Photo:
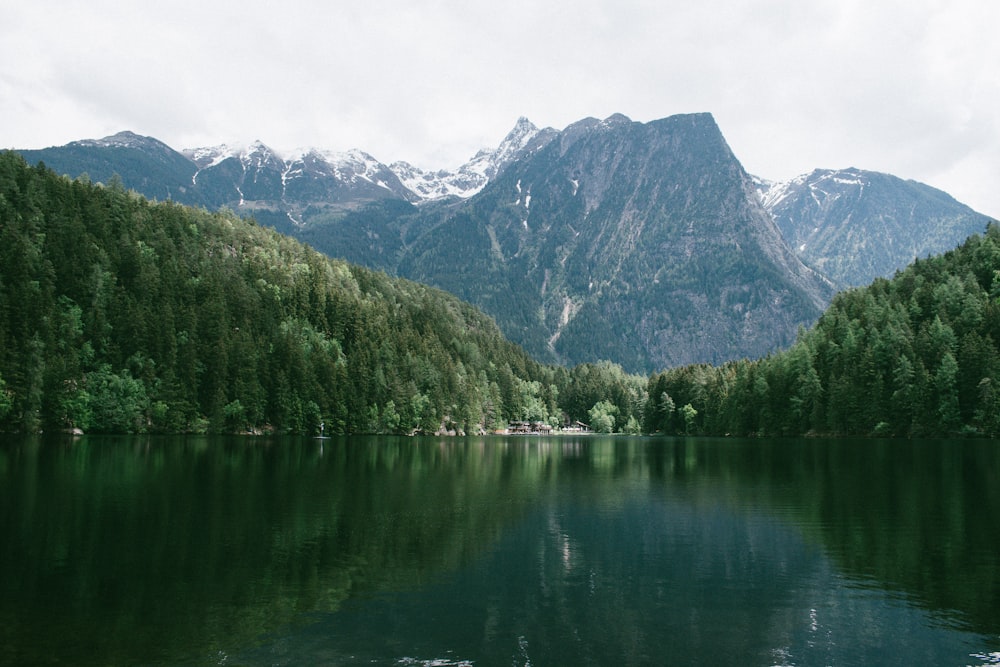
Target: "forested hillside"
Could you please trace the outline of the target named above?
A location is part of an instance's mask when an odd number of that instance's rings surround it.
[[[789,349],[762,359],[671,368],[643,379],[607,362],[566,367],[540,365],[503,337],[491,318],[445,292],[324,257],[301,243],[231,214],[147,201],[114,181],[105,186],[64,178],[8,152],[0,155],[0,431],[73,430],[97,432],[315,432],[324,423],[328,432],[475,432],[522,419],[557,424],[580,420],[606,431],[648,432],[735,435],[860,434],[919,436],[958,434],[1000,435],[1000,349],[1000,227],[994,225],[952,252],[918,261],[891,279],[839,294],[819,321]]]
[[[719,367],[692,366],[664,371],[650,377],[645,425],[649,431],[751,435],[820,433],[925,436],[959,434],[1000,435],[1000,349],[1000,228],[993,223],[982,236],[974,235],[953,252],[917,261],[890,280],[880,279],[868,286],[840,293],[812,330],[802,332],[792,349],[760,360],[732,362]]]
[[[28,432],[73,429],[96,432],[236,432],[266,429],[290,433],[341,432],[473,431],[527,418],[557,422],[573,415],[565,407],[586,399],[577,419],[611,394],[620,398],[613,412],[623,422],[641,415],[642,383],[611,366],[568,370],[541,366],[503,338],[494,322],[470,306],[441,291],[325,257],[298,242],[225,212],[213,213],[169,203],[151,203],[113,181],[105,186],[58,176],[41,165],[30,167],[15,153],[0,154],[0,430]]]

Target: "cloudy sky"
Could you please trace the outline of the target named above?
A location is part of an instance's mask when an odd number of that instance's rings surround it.
[[[983,213],[1000,218],[1000,3],[992,0],[727,0],[362,0],[160,0],[152,4],[125,0],[34,0],[0,5],[0,148],[38,148],[130,130],[158,138],[176,149],[261,140],[279,151],[309,146],[333,150],[363,149],[385,163],[403,159],[425,168],[456,167],[482,147],[496,146],[520,116],[559,129],[580,119],[622,113],[642,123],[679,113],[710,111],[746,170],[770,179],[786,179],[818,167],[856,167],[886,172],[937,186]]]

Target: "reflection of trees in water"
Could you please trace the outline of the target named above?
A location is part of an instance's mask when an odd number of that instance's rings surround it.
[[[84,439],[68,444],[30,442],[0,451],[4,540],[0,548],[1,620],[10,620],[0,632],[5,647],[35,647],[45,656],[67,638],[66,651],[89,653],[123,663],[143,658],[131,651],[158,645],[186,646],[198,656],[215,647],[245,644],[306,611],[336,608],[347,597],[383,590],[411,588],[474,557],[522,513],[532,498],[534,479],[551,467],[540,462],[552,454],[538,448],[466,445],[456,440],[440,442],[402,438],[311,441],[247,439]]]
[[[0,644],[0,663],[40,657],[12,650],[45,650],[44,655],[101,656],[93,662],[146,660],[149,647],[163,647],[167,654],[203,657],[222,647],[245,646],[307,612],[335,610],[350,598],[421,588],[476,561],[528,522],[543,521],[532,533],[536,580],[510,583],[511,594],[536,598],[529,607],[558,619],[547,631],[525,616],[525,636],[544,646],[538,632],[569,632],[578,627],[604,628],[620,646],[634,646],[637,657],[651,642],[648,617],[689,633],[703,632],[707,622],[733,621],[733,615],[656,606],[655,601],[691,591],[692,581],[676,573],[750,572],[755,563],[743,559],[748,541],[777,539],[757,523],[733,537],[732,520],[703,523],[705,508],[738,514],[753,506],[788,522],[824,549],[847,576],[899,591],[931,609],[958,610],[978,631],[997,633],[997,556],[989,550],[989,529],[1000,514],[998,451],[986,443],[954,443],[589,438],[368,438],[319,441],[274,439],[80,439],[73,444],[28,442],[0,449],[0,525],[8,539],[0,541]],[[630,566],[646,567],[654,557],[689,563],[676,571],[665,571],[652,594],[627,574]],[[609,538],[595,535],[585,519],[590,506],[634,515]],[[533,516],[552,493],[571,500],[578,514]],[[634,500],[650,492],[671,506],[671,523]],[[684,530],[704,541],[735,545],[710,554],[691,552]],[[775,622],[741,617],[744,627],[774,633]]]
[[[828,440],[822,439],[793,440],[676,439],[670,447],[649,449],[649,462],[653,475],[665,480],[687,479],[710,485],[712,494],[731,494],[734,506],[745,506],[751,498],[792,521],[807,537],[821,544],[845,575],[886,589],[902,591],[915,603],[952,615],[956,613],[976,631],[989,634],[1000,632],[1000,558],[992,545],[1000,504],[1000,450],[993,441]]]

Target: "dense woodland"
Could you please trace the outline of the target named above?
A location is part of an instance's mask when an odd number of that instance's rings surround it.
[[[113,179],[106,185],[58,176],[40,164],[33,168],[13,152],[0,154],[0,430],[27,432],[77,429],[88,432],[235,432],[326,433],[481,432],[521,419],[557,426],[581,420],[599,431],[750,435],[839,434],[918,436],[964,433],[1000,436],[1000,350],[1000,229],[994,226],[951,253],[918,261],[894,278],[840,294],[814,328],[802,332],[793,348],[763,359],[673,368],[645,377],[628,374],[611,362],[564,367],[538,364],[501,335],[493,320],[445,292],[325,257],[305,245],[233,214],[147,201]]]
[[[692,366],[664,371],[650,377],[644,425],[648,431],[744,435],[845,434],[911,437],[960,434],[1000,436],[1000,349],[1000,227],[992,223],[982,236],[973,234],[961,247],[942,255],[918,260],[890,280],[879,279],[867,287],[841,292],[813,328],[801,332],[797,343],[787,351],[756,361],[736,361],[718,367]]]
[[[596,402],[634,429],[639,429],[645,381],[608,364],[568,369],[541,366],[503,338],[492,320],[445,292],[324,257],[303,244],[232,214],[148,201],[111,180],[106,186],[58,176],[40,164],[32,168],[13,152],[0,155],[0,431],[79,430],[90,432],[239,432],[267,430],[284,433],[355,432],[477,431],[506,425],[509,420],[536,420],[558,425],[567,419],[587,420]]]

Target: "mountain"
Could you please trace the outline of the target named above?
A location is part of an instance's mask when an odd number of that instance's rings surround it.
[[[643,125],[620,115],[577,122],[507,165],[473,198],[390,211],[382,204],[314,227],[303,237],[322,251],[443,288],[482,308],[497,320],[505,334],[540,359],[572,364],[610,358],[633,371],[767,354],[794,341],[797,329],[813,323],[833,293],[831,285],[792,254],[757,196],[752,180],[732,153],[710,113],[675,116]]]
[[[68,175],[74,178],[85,174],[94,182],[108,182],[117,174],[126,186],[152,199],[171,199],[185,203],[210,205],[214,202],[205,201],[192,189],[192,178],[198,168],[188,158],[158,140],[128,132],[122,132],[102,139],[75,141],[64,146],[35,150],[17,150],[30,165],[41,162],[58,173]]]
[[[972,234],[982,232],[990,219],[959,203],[946,193],[923,184],[881,173],[852,168],[840,170],[819,169],[786,182],[777,183],[759,182],[763,205],[772,215],[786,240],[805,262],[817,268],[842,287],[865,286],[878,277],[889,277],[916,258],[947,251]]]
[[[395,162],[390,167],[408,189],[424,201],[434,201],[450,198],[468,198],[480,192],[506,165],[543,146],[558,134],[553,128],[539,129],[525,117],[520,117],[514,127],[497,148],[480,150],[471,160],[454,171],[442,170],[433,172],[422,170],[406,162]]]
[[[307,148],[283,156],[258,140],[246,147],[221,146],[183,151],[197,168],[192,177],[192,184],[202,196],[220,206],[226,206],[243,214],[252,215],[265,223],[284,231],[291,231],[302,226],[309,216],[324,212],[346,210],[368,202],[389,199],[417,200],[390,169],[370,155],[359,150],[338,153]]]
[[[456,170],[426,171],[402,161],[387,166],[360,149],[340,153],[309,148],[281,154],[262,142],[175,151],[158,140],[127,133],[36,151],[19,151],[31,162],[43,161],[57,172],[104,182],[117,173],[124,185],[150,197],[216,209],[225,207],[302,240],[335,257],[439,286],[474,302],[495,318],[506,334],[543,360],[571,363],[609,358],[635,370],[764,354],[791,343],[798,325],[812,322],[832,295],[831,285],[804,264],[829,277],[837,287],[860,285],[901,268],[915,257],[954,247],[988,220],[933,188],[875,172],[818,170],[783,184],[748,178],[709,114],[692,114],[641,124],[618,114],[603,120],[585,119],[562,130],[540,129],[522,117],[497,148],[480,152]]]
[[[223,145],[176,151],[156,139],[126,132],[95,140],[82,140],[59,147],[17,151],[30,163],[43,162],[56,172],[74,177],[85,174],[94,182],[107,182],[116,174],[126,187],[151,198],[217,209],[225,207],[292,235],[309,225],[313,219],[339,215],[372,202],[387,200],[421,202],[472,197],[506,165],[542,145],[557,132],[550,128],[541,130],[522,117],[496,149],[484,149],[456,170],[426,171],[402,161],[388,166],[362,150],[339,152],[310,148],[281,153],[258,140],[246,145]]]

